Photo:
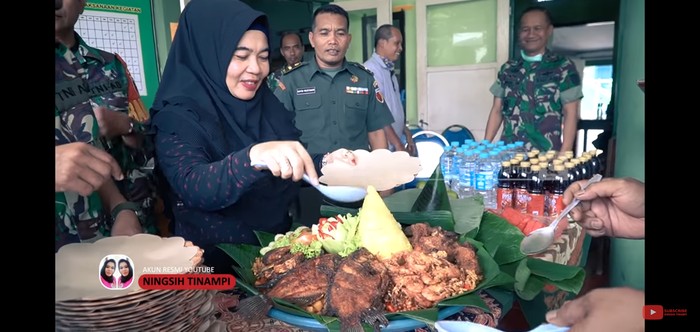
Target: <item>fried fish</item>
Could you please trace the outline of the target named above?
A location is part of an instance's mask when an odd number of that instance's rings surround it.
[[[331,282],[326,299],[326,314],[338,317],[341,324],[341,331],[354,332],[363,331],[361,320],[373,326],[377,332],[383,326],[387,325],[388,321],[384,314],[383,296],[387,293],[390,279],[385,266],[374,255],[364,248],[360,248],[342,260]]]
[[[267,296],[284,300],[303,307],[307,307],[313,305],[318,301],[324,298],[336,269],[340,263],[342,258],[336,254],[325,254],[303,262],[282,277],[266,294]],[[318,313],[323,309],[317,307]]]

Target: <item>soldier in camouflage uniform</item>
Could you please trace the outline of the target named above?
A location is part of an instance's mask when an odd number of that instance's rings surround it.
[[[152,207],[155,196],[155,187],[151,170],[147,166],[152,159],[152,145],[140,134],[144,129],[141,122],[149,118],[124,63],[118,56],[88,46],[75,31],[73,27],[85,5],[85,0],[64,0],[62,8],[56,10],[55,33],[56,37],[55,58],[55,144],[60,145],[75,142],[83,142],[97,146],[107,151],[117,160],[125,175],[124,181],[110,182],[87,197],[73,192],[56,192],[56,250],[65,243],[93,241],[109,235],[114,221],[135,215],[138,223],[129,228],[128,234],[135,230],[144,230],[154,233]],[[120,225],[119,233],[123,233],[125,226]],[[133,210],[126,213],[120,214],[123,210]]]
[[[521,57],[509,61],[502,66],[497,79],[490,89],[495,98],[486,127],[485,139],[493,140],[502,122],[504,127],[501,137],[505,142],[524,141],[527,149],[536,148],[542,151],[553,150],[561,152],[573,150],[573,146],[577,129],[579,104],[582,97],[580,76],[573,62],[565,57],[553,53],[546,48],[547,42],[552,33],[553,29],[548,11],[542,7],[531,7],[524,11],[520,20],[519,41],[522,49]]]

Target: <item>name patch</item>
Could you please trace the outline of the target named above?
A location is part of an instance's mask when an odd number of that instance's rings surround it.
[[[304,88],[298,88],[296,91],[296,95],[304,95],[315,94],[316,92],[316,88],[314,87],[306,87]]]

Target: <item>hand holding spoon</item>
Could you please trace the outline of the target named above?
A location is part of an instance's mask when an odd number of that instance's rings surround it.
[[[563,219],[574,207],[580,203],[579,199],[575,198],[558,216],[554,221],[547,226],[534,231],[525,237],[520,244],[520,249],[522,253],[529,255],[540,253],[545,250],[554,242],[555,232],[557,226],[561,219]],[[598,182],[602,179],[602,175],[596,173],[591,179],[581,187],[581,191],[585,189],[592,183]]]
[[[303,180],[312,185],[325,196],[335,201],[347,203],[356,202],[362,200],[367,194],[366,189],[361,187],[343,186],[330,186],[322,184],[314,184],[308,176],[307,174],[303,174]],[[254,163],[251,165],[263,169],[267,169],[267,165],[262,163]]]

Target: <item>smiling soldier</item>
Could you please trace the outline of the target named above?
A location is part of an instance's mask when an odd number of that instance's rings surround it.
[[[375,80],[372,73],[360,64],[346,61],[345,55],[351,41],[347,11],[333,4],[319,7],[313,15],[312,29],[309,33],[309,40],[315,51],[313,60],[300,63],[284,70],[281,79],[282,84],[276,89],[275,94],[288,110],[296,112],[296,127],[302,131],[301,141],[307,146],[309,153],[321,153],[341,148],[354,149],[372,149],[387,148],[388,144],[383,128],[394,121]]]

